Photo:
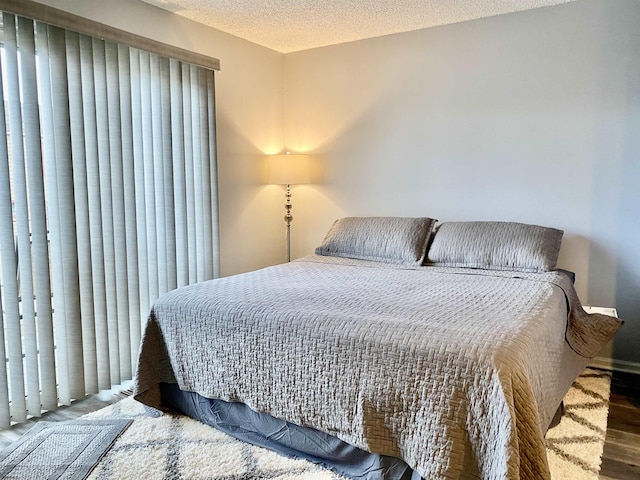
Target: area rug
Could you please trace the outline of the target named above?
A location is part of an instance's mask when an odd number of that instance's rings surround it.
[[[591,369],[586,369],[574,383],[564,400],[565,408],[564,414],[559,425],[549,430],[546,436],[547,454],[553,479],[592,480],[598,480],[606,434],[610,392],[611,376],[609,372]]]
[[[126,419],[91,420],[81,419],[62,422],[39,422],[22,437],[0,453],[0,478],[18,480],[50,479],[79,480],[85,479],[116,439],[133,421]]]
[[[91,474],[89,480],[188,478],[192,480],[242,480],[259,479],[296,480],[336,480],[345,478],[305,460],[290,459],[265,449],[240,442],[210,427],[183,416],[163,414],[128,398],[84,417],[89,419],[110,418],[134,418],[133,424],[125,431]],[[548,455],[553,480],[586,480],[597,479],[603,447],[607,420],[610,377],[607,373],[587,369],[574,384],[565,400],[565,415],[560,424],[547,434]]]

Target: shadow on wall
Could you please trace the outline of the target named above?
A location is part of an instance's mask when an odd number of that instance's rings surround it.
[[[592,245],[589,239],[583,235],[578,235],[566,232],[563,236],[561,248],[558,263],[558,268],[563,268],[574,272],[576,275],[575,287],[581,301],[586,304],[589,297],[588,293],[590,284],[589,271],[589,261]]]
[[[614,344],[614,357],[636,363],[640,368],[640,169],[640,99],[640,87],[635,79],[640,75],[640,62],[635,63],[636,74],[627,76],[627,95],[625,101],[626,110],[622,153],[623,157],[621,191],[619,209],[618,250],[616,278],[616,305],[619,314],[626,322],[621,333],[616,338]]]
[[[242,128],[238,119],[230,115],[227,110],[220,109],[217,118],[217,150],[219,217],[221,260],[221,275],[225,276],[253,270],[275,263],[279,260],[279,234],[273,228],[271,220],[281,208],[283,200],[276,188],[266,190],[266,164],[265,151],[275,151],[277,147],[274,140],[279,137],[279,130],[274,127],[264,127],[259,135],[253,135],[250,128]]]

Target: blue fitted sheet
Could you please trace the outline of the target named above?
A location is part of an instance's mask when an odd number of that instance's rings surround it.
[[[196,393],[183,391],[175,384],[160,384],[163,405],[220,430],[237,439],[275,451],[288,457],[305,459],[330,469],[349,478],[360,480],[420,480],[420,476],[416,473],[403,461],[394,457],[370,453],[349,444],[333,436],[311,428],[303,427],[278,419],[266,413],[255,412],[243,403],[211,399],[206,398]]]

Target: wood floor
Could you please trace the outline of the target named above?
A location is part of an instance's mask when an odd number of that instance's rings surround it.
[[[600,480],[640,480],[640,375],[636,375],[614,372],[612,380],[611,389],[610,406],[602,466],[600,474]],[[73,419],[104,407],[121,399],[124,395],[116,394],[105,397],[91,396],[86,399],[74,402],[71,406],[63,407],[56,411],[44,414],[41,418],[31,420],[25,424],[15,426],[11,429],[0,431],[0,449],[9,445],[32,427],[38,421],[61,421]]]
[[[605,444],[600,475],[600,480],[640,480],[640,375],[627,374],[614,371],[611,387],[610,406]]]

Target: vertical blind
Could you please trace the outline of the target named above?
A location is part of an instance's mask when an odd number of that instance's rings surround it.
[[[0,30],[0,94],[3,106],[0,116],[0,160],[0,302],[2,309],[0,336],[0,358],[6,359],[6,368],[0,368],[0,428],[22,420],[132,378],[143,324],[154,300],[165,291],[218,276],[218,253],[214,79],[213,71],[104,40],[97,39],[3,12]]]

